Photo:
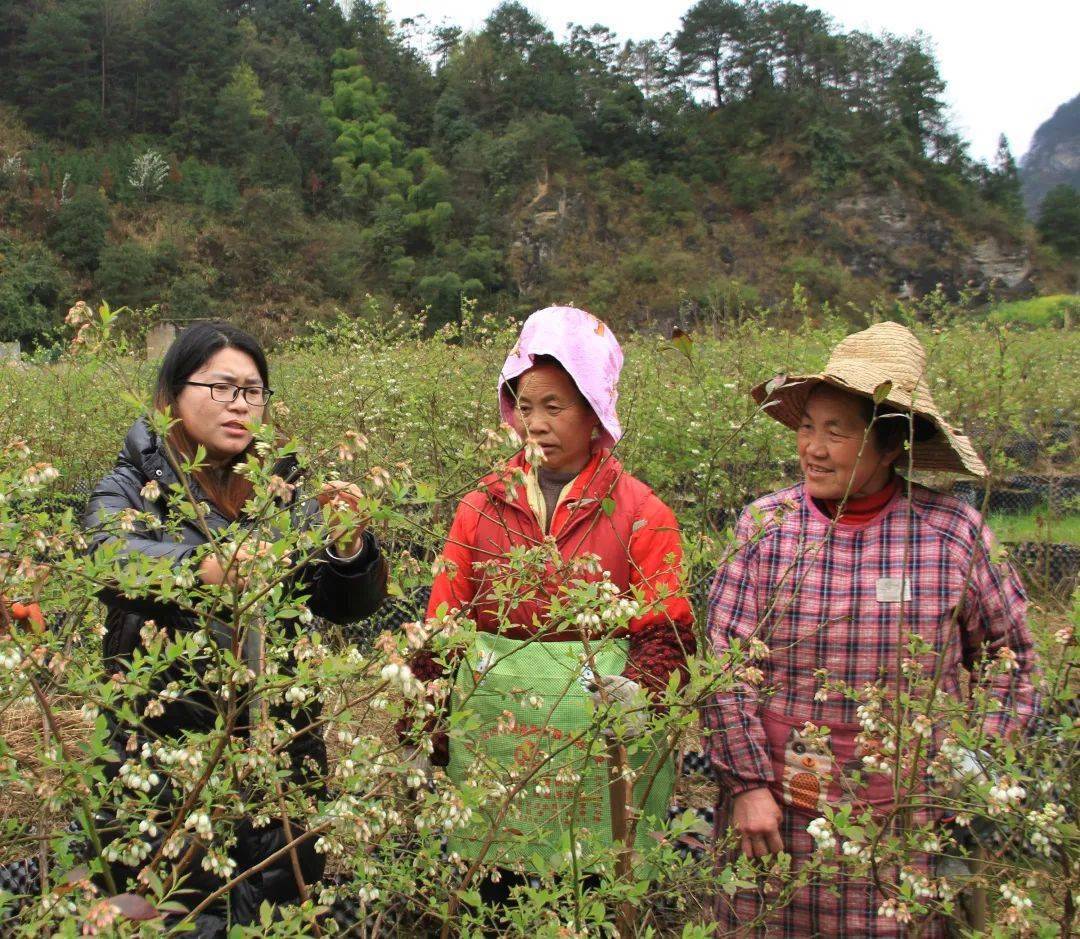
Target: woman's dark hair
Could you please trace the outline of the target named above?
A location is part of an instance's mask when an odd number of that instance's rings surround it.
[[[195,323],[184,330],[167,350],[158,372],[154,398],[154,408],[161,411],[170,407],[174,409],[178,398],[188,379],[219,351],[230,347],[247,354],[254,362],[264,386],[270,387],[268,366],[264,350],[255,338],[245,331],[229,323],[212,321]],[[205,494],[228,518],[235,519],[252,493],[251,483],[241,475],[230,472],[222,474],[204,470],[194,474]],[[198,449],[180,421],[171,428],[167,442],[178,458],[191,460]]]
[[[871,437],[877,449],[883,453],[902,445],[911,438],[915,444],[933,439],[939,433],[936,425],[928,418],[885,404],[875,406],[873,400],[860,397],[862,417],[871,428]],[[914,428],[910,428],[909,421],[913,416]]]
[[[269,387],[268,365],[264,351],[256,339],[244,330],[225,322],[200,322],[187,327],[169,347],[158,371],[154,403],[158,410],[175,403],[187,380],[215,354],[224,348],[233,348],[245,353],[253,360],[264,385]]]
[[[533,357],[531,368],[542,366],[553,366],[565,374],[569,378],[575,389],[585,402],[588,403],[574,379],[558,359],[551,355],[545,354],[538,354]],[[512,404],[515,402],[520,381],[526,372],[505,381],[503,394],[508,397]]]

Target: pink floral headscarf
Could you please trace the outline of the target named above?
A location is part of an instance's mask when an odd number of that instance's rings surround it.
[[[549,307],[533,313],[525,322],[517,342],[508,356],[500,373],[498,385],[501,417],[509,424],[513,423],[514,410],[511,398],[504,390],[508,382],[532,368],[535,356],[548,355],[557,360],[571,377],[599,419],[601,428],[598,446],[610,448],[622,437],[622,430],[616,413],[617,385],[623,361],[622,351],[613,333],[603,322],[583,310],[571,307]]]

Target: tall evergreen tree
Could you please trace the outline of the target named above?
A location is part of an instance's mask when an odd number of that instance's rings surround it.
[[[916,155],[925,153],[933,135],[944,129],[944,102],[942,98],[945,85],[938,72],[935,61],[921,35],[909,39],[897,40],[890,44],[895,59],[885,82],[885,104],[907,136]]]
[[[745,63],[740,53],[740,44],[745,37],[748,24],[746,7],[734,0],[700,0],[682,19],[680,29],[673,40],[673,47],[678,56],[677,73],[688,80],[693,87],[707,88],[712,92],[714,106],[720,109],[725,103],[729,92],[739,84],[738,71]]]
[[[985,174],[983,182],[983,193],[987,200],[999,206],[1011,217],[1018,220],[1024,216],[1024,209],[1018,168],[1005,135],[1000,134],[997,149],[991,166]]]
[[[235,22],[224,6],[216,0],[157,0],[150,6],[146,21],[147,49],[152,65],[146,74],[140,99],[140,126],[152,133],[171,134],[179,149],[210,154],[220,137],[215,124],[219,92],[228,85],[237,60],[238,33]]]
[[[426,238],[433,243],[445,230],[453,211],[448,200],[450,181],[445,169],[438,165],[426,149],[409,150],[397,133],[398,120],[387,108],[387,92],[384,86],[375,84],[359,63],[356,50],[340,50],[334,55],[333,94],[323,102],[323,112],[336,137],[335,146],[338,154],[334,160],[342,188],[366,218],[382,210],[384,219],[396,213],[414,240]]]
[[[67,0],[67,2],[41,6],[27,25],[26,35],[19,47],[16,98],[31,125],[47,134],[87,141],[99,130],[102,120],[98,79],[98,56],[93,27],[97,5],[96,0]]]
[[[516,54],[521,58],[526,58],[537,48],[553,41],[552,33],[524,6],[514,0],[509,0],[496,7],[486,20],[483,29],[483,34],[493,39],[504,49]]]
[[[1056,249],[1063,256],[1069,258],[1080,258],[1080,191],[1069,185],[1063,184],[1052,188],[1040,204],[1037,225],[1037,229],[1044,242]]]

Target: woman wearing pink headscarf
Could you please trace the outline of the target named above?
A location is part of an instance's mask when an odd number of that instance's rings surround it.
[[[675,515],[648,487],[625,471],[611,451],[622,434],[615,407],[623,353],[609,327],[591,315],[573,307],[550,307],[530,315],[500,374],[498,384],[500,412],[526,446],[506,465],[496,469],[461,501],[450,530],[429,604],[428,618],[456,609],[477,623],[478,647],[469,653],[469,668],[455,668],[453,702],[465,696],[471,708],[482,710],[488,697],[496,715],[505,713],[525,674],[532,692],[548,681],[545,705],[519,714],[510,740],[486,731],[477,750],[436,734],[432,762],[447,765],[450,778],[463,776],[476,759],[490,759],[493,766],[528,774],[532,755],[562,751],[559,744],[590,725],[592,706],[625,708],[628,727],[667,686],[672,673],[685,674],[685,658],[695,651],[692,610],[680,592],[681,542]],[[505,867],[524,865],[540,844],[580,825],[601,835],[610,822],[606,800],[606,768],[591,754],[586,772],[591,774],[564,805],[556,794],[528,798],[539,806],[529,850],[496,845],[484,860]],[[590,641],[587,627],[550,612],[566,601],[566,591],[605,579],[611,581],[610,604],[633,599],[641,610],[623,629],[598,628]],[[511,551],[548,545],[541,582],[517,593],[510,603],[498,586],[516,578]],[[428,682],[443,675],[443,664],[424,650],[411,662],[415,677]],[[505,899],[507,879],[481,890],[491,899]],[[663,784],[657,784],[644,809],[665,801]],[[466,838],[451,847],[467,858],[475,846]],[[499,695],[502,661],[508,693]],[[570,819],[579,810],[586,818]]]

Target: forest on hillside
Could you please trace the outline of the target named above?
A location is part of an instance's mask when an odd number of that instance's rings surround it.
[[[620,322],[678,315],[727,316],[789,296],[795,283],[814,300],[838,304],[962,281],[962,259],[981,238],[1027,250],[1034,237],[1024,220],[1016,166],[1005,140],[992,166],[973,160],[946,118],[940,74],[926,38],[843,32],[822,12],[798,3],[698,0],[672,35],[626,43],[601,24],[572,25],[562,39],[520,3],[505,2],[472,34],[447,24],[393,23],[378,3],[310,0],[27,0],[0,5],[0,339],[41,340],[76,296],[146,308],[177,321],[208,314],[255,317],[271,335],[345,311],[426,307],[433,324],[456,318],[464,298],[512,314],[555,300],[574,301]],[[888,251],[876,247],[874,227],[881,215],[903,219]]]

